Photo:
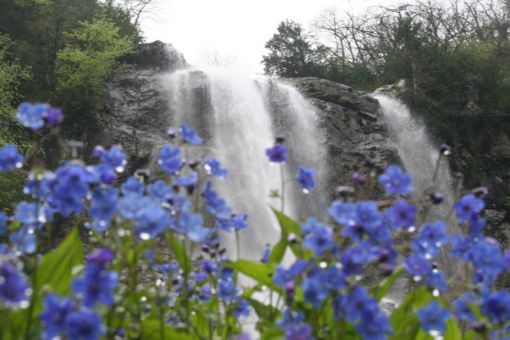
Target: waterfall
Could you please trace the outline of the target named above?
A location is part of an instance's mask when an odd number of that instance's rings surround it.
[[[421,195],[425,192],[432,190],[439,192],[444,196],[444,202],[434,216],[438,218],[444,218],[447,211],[452,205],[454,200],[453,182],[448,163],[444,158],[440,164],[435,182],[433,184],[433,180],[439,156],[439,149],[431,140],[427,133],[425,126],[413,117],[408,107],[399,100],[377,91],[373,96],[379,101],[382,114],[390,132],[390,137],[395,144],[400,158],[405,168],[413,176],[413,186],[415,194]]]
[[[208,140],[205,147],[195,148],[193,157],[216,156],[229,170],[229,177],[223,181],[217,181],[215,185],[234,210],[248,215],[249,227],[240,233],[240,257],[258,260],[266,244],[274,245],[279,239],[280,232],[279,227],[270,207],[280,208],[280,200],[269,196],[271,190],[281,190],[281,166],[270,165],[264,151],[273,145],[276,137],[283,137],[289,149],[289,159],[284,168],[284,176],[287,182],[295,176],[299,164],[316,168],[322,178],[326,176],[323,156],[321,152],[317,118],[312,106],[293,88],[266,77],[250,77],[236,71],[223,68],[200,70],[190,68],[177,71],[162,77],[162,83],[168,94],[170,113],[174,126],[185,122],[196,128],[198,132]],[[305,195],[299,191],[295,183],[287,183],[285,192],[286,198],[285,213],[297,218],[302,215],[319,212],[315,208],[326,208],[320,205],[319,192]],[[225,235],[224,239],[231,258],[235,258],[236,250],[234,235]]]

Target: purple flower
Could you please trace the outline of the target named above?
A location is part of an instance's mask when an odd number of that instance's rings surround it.
[[[16,115],[17,120],[24,126],[29,128],[33,130],[38,130],[44,126],[44,119],[47,115],[47,112],[49,108],[48,104],[40,103],[31,104],[27,102],[24,102],[19,105]]]
[[[408,194],[412,192],[412,185],[411,187],[412,180],[410,176],[404,172],[402,170],[399,165],[392,165],[387,167],[384,173],[379,177],[379,181],[381,185],[385,191],[388,195],[404,195]]]
[[[471,218],[473,214],[477,214],[483,210],[485,206],[484,201],[472,194],[467,194],[460,199],[457,203],[455,203],[454,207],[456,211],[457,217],[461,222],[467,222]]]
[[[50,107],[46,113],[46,120],[49,126],[55,126],[59,124],[63,119],[63,112],[61,108],[55,107]]]
[[[95,250],[87,256],[86,260],[87,264],[91,265],[95,265],[99,267],[104,267],[111,262],[114,258],[114,254],[113,250],[106,248],[102,249],[97,249]]]
[[[1,263],[0,264],[0,302],[9,307],[26,307],[30,292],[30,287],[25,277],[12,263],[6,261]]]
[[[300,324],[292,324],[288,326],[285,330],[285,339],[288,340],[312,340],[314,339],[312,335],[312,329],[309,325],[302,323]]]
[[[224,178],[227,176],[228,172],[225,168],[222,168],[220,162],[216,159],[212,158],[208,158],[204,160],[204,167],[206,171],[208,174],[218,178]]]
[[[446,309],[442,308],[436,301],[432,301],[426,306],[418,310],[417,315],[420,322],[422,328],[428,333],[437,335],[442,334],[446,331],[446,321],[451,317],[451,313]]]
[[[283,145],[279,143],[277,143],[271,148],[266,149],[266,154],[269,159],[271,163],[284,163],[288,155],[288,149]]]
[[[198,135],[194,129],[185,124],[182,124],[180,128],[180,132],[182,137],[185,142],[191,144],[195,145],[199,145],[203,142],[202,138],[198,136]]]
[[[86,308],[82,308],[69,314],[66,320],[66,334],[69,339],[84,340],[99,340],[103,331],[103,324],[100,315],[93,311]]]
[[[68,298],[60,298],[54,294],[49,294],[44,299],[44,310],[39,317],[44,325],[43,339],[48,340],[57,338],[65,332],[66,322],[68,317],[75,307],[74,302]]]
[[[18,153],[17,148],[13,145],[6,145],[0,148],[0,173],[6,172],[16,168],[21,168],[23,164],[23,157]]]
[[[406,201],[398,199],[394,202],[393,206],[387,209],[384,214],[389,220],[391,228],[396,230],[403,229],[407,229],[415,225],[416,211],[416,207]]]
[[[300,165],[296,179],[301,186],[304,192],[307,193],[311,191],[311,190],[315,188],[315,182],[316,170],[307,168],[305,166],[301,165]]]
[[[179,147],[174,147],[167,145],[165,145],[161,148],[158,163],[162,169],[170,174],[174,174],[178,172],[181,168],[183,164],[181,157],[181,153]]]

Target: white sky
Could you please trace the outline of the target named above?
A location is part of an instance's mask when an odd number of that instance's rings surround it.
[[[340,12],[361,13],[370,7],[379,5],[392,7],[397,3],[403,3],[397,0],[153,0],[155,5],[142,21],[142,28],[148,41],[159,40],[170,43],[183,53],[188,62],[197,66],[209,63],[216,57],[224,61],[231,62],[246,69],[251,72],[262,72],[260,62],[265,51],[264,45],[271,38],[280,22],[287,19],[298,21],[305,27],[326,8],[338,8]]]

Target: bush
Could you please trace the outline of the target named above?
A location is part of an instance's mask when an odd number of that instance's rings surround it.
[[[442,204],[441,194],[412,193],[412,179],[398,166],[390,166],[379,177],[356,174],[354,186],[381,184],[388,197],[379,201],[355,201],[355,190],[343,190],[344,198],[335,200],[327,210],[331,220],[326,224],[311,218],[301,224],[275,209],[274,213],[281,228],[281,239],[261,254],[261,261],[226,258],[221,243],[221,234],[232,231],[237,237],[248,225],[247,217],[232,210],[213,188],[215,179],[225,177],[227,172],[216,159],[206,159],[198,166],[183,159],[184,150],[204,142],[193,129],[183,124],[177,133],[168,135],[174,145],[167,144],[160,150],[159,163],[166,176],[163,181],[131,177],[121,184],[115,182],[126,166],[126,156],[118,145],[107,149],[97,147],[94,152],[100,163],[86,167],[80,160],[72,160],[52,171],[30,173],[24,191],[31,199],[17,203],[14,214],[0,214],[0,231],[9,241],[0,245],[0,304],[4,318],[0,332],[5,338],[80,338],[89,339],[121,337],[151,339],[250,338],[243,330],[244,318],[253,312],[257,319],[256,328],[262,339],[357,339],[425,339],[430,336],[448,339],[505,338],[510,320],[510,291],[493,289],[495,280],[508,266],[509,253],[504,254],[496,241],[483,236],[484,189],[464,195],[454,206],[458,220],[429,221],[427,213],[435,205]],[[51,232],[51,221],[55,218],[74,218],[77,224],[58,247],[43,254],[41,244]],[[52,120],[49,107],[24,104],[17,116],[24,125],[38,130],[41,120],[49,124]],[[394,289],[395,281],[407,278],[409,292],[392,311],[381,309],[381,303]],[[0,172],[6,172],[20,167],[22,157],[12,145],[0,148]],[[301,166],[295,180],[306,191],[315,190],[315,170]],[[265,150],[270,162],[284,165],[289,151],[282,143]],[[241,288],[237,285],[240,275],[252,278],[253,285]],[[445,255],[457,259],[454,267],[446,268]],[[84,244],[78,231],[83,226],[90,236]],[[286,253],[293,255],[292,263],[283,264]],[[462,230],[462,235],[450,236],[448,230]],[[283,208],[284,192],[279,192]]]

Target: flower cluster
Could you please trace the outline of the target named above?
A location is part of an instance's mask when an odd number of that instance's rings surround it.
[[[205,142],[194,129],[185,124],[168,132],[170,143],[161,148],[158,158],[162,176],[154,178],[145,174],[127,175],[127,156],[120,146],[96,147],[93,152],[97,164],[86,165],[80,160],[67,161],[52,171],[35,170],[29,173],[24,189],[25,200],[15,203],[13,213],[0,212],[0,305],[7,318],[11,314],[16,321],[2,326],[0,335],[15,338],[41,337],[47,339],[143,338],[149,334],[165,339],[182,338],[222,338],[249,339],[251,335],[242,331],[250,323],[263,338],[308,339],[362,338],[369,339],[442,337],[455,338],[507,338],[510,332],[510,291],[496,288],[500,274],[510,270],[510,252],[504,252],[496,240],[485,236],[483,215],[485,190],[476,190],[461,197],[453,208],[456,218],[427,220],[429,204],[444,204],[441,194],[420,196],[412,187],[412,178],[398,165],[389,166],[378,176],[357,172],[352,175],[353,187],[342,187],[340,198],[333,201],[323,214],[324,220],[312,217],[299,222],[275,210],[275,215],[281,227],[281,238],[265,248],[260,260],[228,257],[237,252],[225,248],[224,236],[230,232],[238,240],[249,224],[249,216],[235,211],[215,189],[218,180],[228,181],[228,172],[217,158],[208,157],[201,161],[184,159],[188,148],[197,148]],[[62,112],[47,105],[23,103],[16,114],[22,124],[34,130],[57,124],[62,118]],[[286,184],[292,182],[306,193],[317,189],[316,171],[302,164],[293,179],[282,178],[282,209]],[[21,168],[24,159],[13,145],[0,147],[0,173]],[[278,164],[283,178],[289,151],[281,138],[265,152],[269,162]],[[394,283],[404,280],[410,292],[403,300],[393,301],[394,311],[383,308],[382,300],[392,292]],[[360,200],[356,198],[358,188],[377,185],[377,181],[386,194],[383,200]],[[53,246],[54,238],[62,234],[68,235],[57,247]],[[452,236],[452,224],[457,224],[461,234]],[[447,258],[457,260],[455,268],[449,268]]]

